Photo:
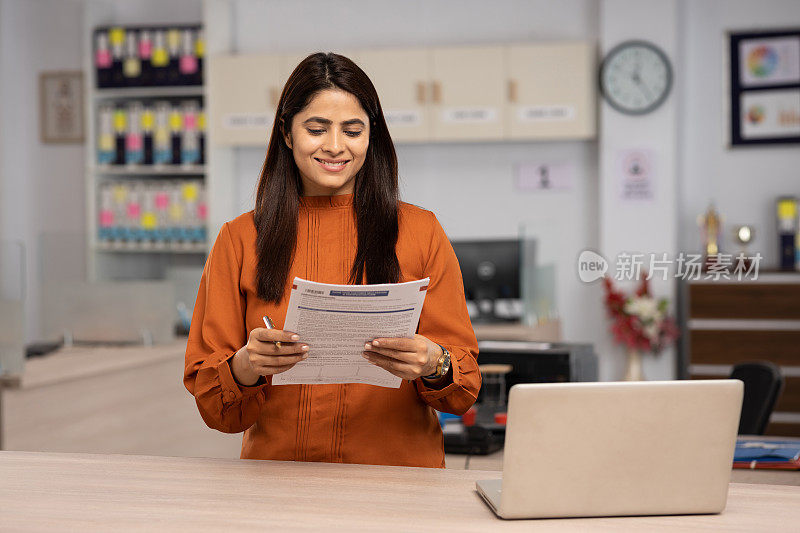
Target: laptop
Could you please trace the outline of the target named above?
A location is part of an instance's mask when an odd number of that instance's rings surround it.
[[[510,389],[502,479],[477,481],[477,490],[496,514],[503,519],[719,513],[725,508],[743,396],[743,383],[737,379],[645,382],[623,382],[516,384]]]

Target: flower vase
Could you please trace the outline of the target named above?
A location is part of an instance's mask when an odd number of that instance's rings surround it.
[[[642,359],[641,352],[637,349],[629,349],[627,353],[627,366],[624,378],[625,381],[640,381],[644,379],[642,368]]]

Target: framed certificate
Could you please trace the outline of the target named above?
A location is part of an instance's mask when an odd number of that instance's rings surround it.
[[[40,96],[40,138],[43,143],[81,143],[84,139],[83,84],[83,73],[79,71],[62,71],[58,72],[45,72],[40,74],[39,86]]]
[[[730,145],[785,144],[800,143],[800,29],[764,32],[729,33],[730,73]]]

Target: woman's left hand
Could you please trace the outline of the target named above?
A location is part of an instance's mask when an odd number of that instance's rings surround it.
[[[429,375],[435,372],[442,350],[440,346],[421,335],[416,334],[413,339],[407,338],[377,338],[365,345],[365,351],[361,354],[372,363],[403,379],[413,380],[419,377]]]

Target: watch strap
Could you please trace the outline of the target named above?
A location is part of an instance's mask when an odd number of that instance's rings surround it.
[[[449,351],[445,348],[437,343],[437,344],[442,350],[442,355],[438,358],[435,371],[429,375],[423,376],[422,375],[423,379],[434,380],[442,378],[446,372],[442,372],[445,359],[449,355]]]

